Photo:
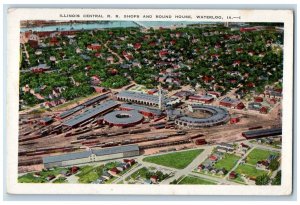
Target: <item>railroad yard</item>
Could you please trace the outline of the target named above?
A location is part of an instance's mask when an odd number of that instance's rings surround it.
[[[19,172],[31,171],[42,166],[36,166],[42,164],[42,157],[64,153],[76,152],[90,148],[102,148],[123,145],[135,144],[139,146],[142,154],[148,155],[156,153],[183,149],[194,148],[203,144],[217,144],[223,142],[231,142],[245,139],[241,133],[260,124],[265,128],[271,128],[280,125],[280,120],[270,120],[270,114],[266,116],[262,115],[255,115],[239,113],[242,122],[235,124],[226,123],[222,125],[212,127],[192,129],[176,126],[173,121],[168,121],[166,115],[155,117],[144,117],[143,121],[137,125],[128,127],[121,127],[109,125],[103,122],[103,115],[113,110],[118,110],[118,107],[106,110],[101,114],[88,120],[73,128],[64,126],[64,123],[73,118],[98,105],[100,105],[115,98],[112,93],[105,93],[73,107],[70,105],[68,109],[57,110],[53,116],[53,113],[34,114],[24,114],[20,115],[19,160]],[[44,118],[49,118],[53,119],[52,124],[46,125],[41,124]],[[236,116],[239,111],[234,109],[229,111]],[[118,101],[119,106],[125,102]],[[197,145],[199,140],[203,142]],[[69,116],[61,118],[67,114]]]

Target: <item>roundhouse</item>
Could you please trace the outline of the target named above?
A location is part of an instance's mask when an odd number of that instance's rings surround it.
[[[226,109],[218,107],[205,105],[192,105],[192,109],[210,114],[210,116],[206,118],[202,118],[192,117],[187,115],[179,117],[175,120],[175,122],[178,126],[185,127],[193,128],[202,127],[207,127],[214,126],[226,123],[229,121],[230,117],[228,112]]]
[[[103,119],[105,120],[103,121],[113,126],[128,127],[133,126],[142,122],[143,120],[143,115],[134,110],[130,111],[116,111],[106,114]]]

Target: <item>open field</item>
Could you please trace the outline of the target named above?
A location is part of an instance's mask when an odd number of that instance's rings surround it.
[[[193,160],[195,158],[204,151],[201,149],[195,149],[197,150],[193,150],[178,152],[165,154],[156,156],[148,157],[144,158],[143,161],[157,164],[178,169],[182,169],[189,165]]]
[[[277,152],[275,152],[267,150],[258,149],[254,149],[247,157],[246,162],[249,164],[256,165],[257,162],[262,160],[266,160],[270,155],[279,155],[279,153]]]
[[[203,179],[203,178],[194,177],[190,176],[187,176],[181,180],[178,184],[187,185],[187,184],[192,185],[192,184],[203,185],[213,185],[217,184],[217,183]]]
[[[235,171],[236,172],[239,174],[244,174],[250,177],[257,177],[262,175],[267,174],[267,171],[261,170],[256,169],[256,167],[250,165],[244,164],[240,165],[239,165]]]
[[[214,166],[215,168],[220,169],[224,168],[228,171],[232,169],[239,159],[239,157],[235,155],[231,154],[227,154],[227,152],[224,156],[224,158],[218,161]]]

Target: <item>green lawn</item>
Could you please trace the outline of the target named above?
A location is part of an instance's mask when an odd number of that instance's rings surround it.
[[[178,184],[191,185],[195,184],[202,185],[214,185],[217,183],[215,182],[209,181],[205,179],[196,177],[188,176],[187,176],[181,180]]]
[[[101,176],[103,172],[103,165],[96,167],[89,166],[85,166],[81,168],[81,172],[76,175],[77,176],[79,177],[78,181],[80,182],[78,183],[90,183],[96,180],[101,177]]]
[[[55,183],[65,183],[66,182],[66,178],[64,177],[60,177],[56,179],[52,182]]]
[[[138,177],[145,178],[146,178],[146,174],[149,172],[147,168],[146,167],[142,167],[144,168],[141,168],[133,173],[132,175],[126,178],[126,182],[127,181],[132,178],[132,179],[136,180]]]
[[[275,152],[267,150],[257,149],[255,149],[251,151],[247,157],[246,162],[249,164],[256,165],[257,162],[262,160],[266,160],[270,155],[279,155],[279,153],[277,152]]]
[[[32,173],[27,173],[29,174],[26,174],[20,177],[18,177],[18,183],[44,183],[48,181],[44,178],[38,177],[34,177]]]
[[[228,154],[226,153],[223,157],[223,159],[219,160],[214,166],[215,168],[220,169],[224,168],[228,171],[230,171],[235,165],[240,158],[240,157],[237,156],[233,154]]]
[[[261,170],[256,169],[256,167],[250,165],[244,164],[240,165],[234,170],[239,174],[244,174],[248,176],[255,177],[263,175],[268,173],[267,171]]]
[[[203,149],[196,149],[198,150],[193,150],[178,152],[171,153],[155,156],[145,157],[143,160],[143,161],[157,164],[178,169],[182,169],[189,165],[197,156],[203,152]]]

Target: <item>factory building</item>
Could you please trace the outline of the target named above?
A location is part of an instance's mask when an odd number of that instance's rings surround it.
[[[144,106],[132,104],[123,104],[118,108],[121,110],[129,111],[131,110],[135,110],[142,114],[143,115],[147,117],[158,117],[162,115],[162,111],[158,109],[146,107]]]
[[[136,145],[129,145],[127,146],[118,146],[110,148],[100,149],[92,149],[88,151],[85,151],[60,155],[43,157],[43,163],[45,168],[59,167],[66,166],[71,166],[86,163],[116,159],[121,158],[125,158],[129,157],[138,156],[139,154],[139,147]]]

